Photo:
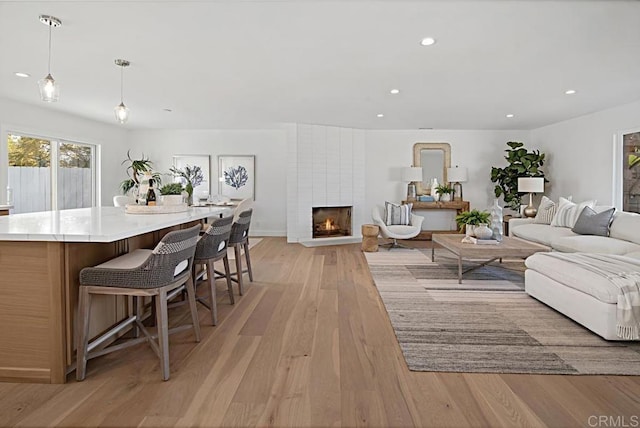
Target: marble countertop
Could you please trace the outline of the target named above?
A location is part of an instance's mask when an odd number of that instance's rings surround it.
[[[218,217],[221,213],[226,216],[232,214],[234,208],[218,207],[192,207],[186,212],[171,214],[125,214],[125,207],[94,207],[87,208],[29,213],[0,216],[0,241],[47,241],[70,242],[112,242],[141,234],[192,221],[210,217]]]
[[[4,205],[0,204],[0,210],[5,210],[12,209],[13,207],[13,205]]]

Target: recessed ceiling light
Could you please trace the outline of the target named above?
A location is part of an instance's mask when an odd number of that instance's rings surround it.
[[[514,114],[506,114],[506,117],[509,118],[513,118],[514,116]]]
[[[380,118],[384,117],[384,114],[380,113],[376,115],[378,116],[376,117]]]
[[[434,44],[435,44],[436,40],[434,38],[430,37],[425,37],[427,38],[423,38],[420,43],[421,43],[422,46],[430,46]]]
[[[399,94],[400,92],[400,90],[398,89],[392,89],[391,88],[390,93],[396,95],[394,94]]]
[[[568,90],[566,90],[565,93],[567,95],[571,95],[576,93],[576,90],[570,89]]]
[[[18,77],[25,78],[30,77],[30,74],[21,72],[15,72],[14,75]]]

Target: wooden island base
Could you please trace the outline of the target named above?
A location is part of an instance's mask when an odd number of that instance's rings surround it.
[[[112,242],[103,243],[87,242],[15,241],[0,241],[0,326],[0,381],[17,382],[64,383],[68,372],[74,370],[75,350],[75,321],[79,283],[79,273],[82,268],[96,265],[138,248],[151,248],[169,231],[192,226],[200,221],[190,222]],[[92,302],[91,336],[95,337],[127,315],[129,310],[126,299],[121,296],[96,296]]]

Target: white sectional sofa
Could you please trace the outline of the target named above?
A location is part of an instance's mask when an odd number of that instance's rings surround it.
[[[531,296],[553,308],[608,340],[622,340],[616,333],[618,288],[610,281],[580,266],[539,254],[535,254],[526,260],[525,291]],[[578,235],[569,228],[533,223],[533,219],[510,219],[509,224],[509,235],[548,246],[554,251],[569,253],[579,252],[604,254],[628,257],[629,266],[640,273],[640,214],[624,212],[616,212],[610,225],[608,236]],[[594,207],[596,212],[603,211],[607,207]]]

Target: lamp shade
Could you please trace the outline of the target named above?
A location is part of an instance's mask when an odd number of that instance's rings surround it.
[[[544,177],[518,177],[518,192],[525,193],[539,193],[544,192]]]
[[[402,181],[407,182],[422,181],[423,177],[422,167],[403,167],[402,170]]]
[[[457,166],[453,168],[447,168],[447,178],[449,182],[460,182],[460,183],[468,181],[468,171],[466,167],[461,167]]]

